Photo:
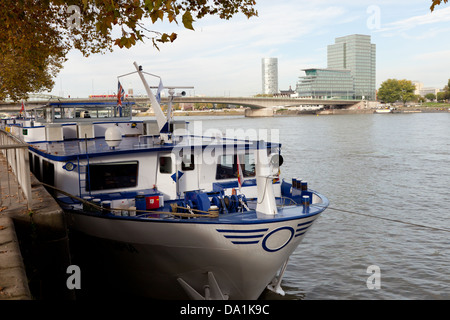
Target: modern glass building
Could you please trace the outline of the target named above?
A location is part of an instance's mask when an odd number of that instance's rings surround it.
[[[350,70],[354,80],[355,99],[375,100],[376,96],[376,45],[371,43],[371,39],[370,35],[355,34],[334,39],[336,44],[328,45],[327,49],[327,68]]]
[[[262,58],[262,94],[274,94],[278,93],[278,62],[277,58]]]
[[[350,70],[336,69],[326,69],[313,68],[309,69],[303,69],[305,76],[300,78],[296,88],[299,97],[306,98],[331,99],[353,99],[355,94],[354,85],[354,81],[352,76]]]
[[[371,43],[371,36],[355,34],[334,39],[336,44],[329,45],[327,49],[327,69],[305,69],[306,76],[300,77],[297,86],[297,91],[300,97],[323,98],[359,99],[372,100],[376,100],[376,45]]]

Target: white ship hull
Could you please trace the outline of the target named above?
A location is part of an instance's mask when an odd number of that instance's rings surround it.
[[[322,209],[311,214],[286,216],[286,221],[281,218],[256,221],[244,221],[231,223],[203,222],[176,221],[116,219],[80,214],[69,214],[69,225],[90,238],[90,249],[95,251],[94,256],[99,260],[90,262],[97,264],[102,263],[105,268],[98,273],[114,279],[115,287],[124,289],[136,296],[160,299],[184,299],[191,298],[183,287],[182,282],[186,283],[201,295],[205,297],[205,286],[209,285],[208,274],[212,274],[225,298],[234,299],[257,299],[274,277],[283,264],[298,246]],[[302,207],[291,207],[290,211],[300,211]]]

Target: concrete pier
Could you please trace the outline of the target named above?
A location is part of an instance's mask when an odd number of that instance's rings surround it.
[[[246,110],[245,108],[245,116],[248,117],[272,117],[274,116],[274,112],[272,108],[268,108],[254,109],[247,108]]]
[[[70,262],[67,230],[62,209],[32,174],[28,173],[30,175],[32,199],[29,203],[8,164],[4,155],[0,153],[0,300],[21,300],[26,299],[49,300],[70,300],[74,297],[73,293],[66,288],[66,270]]]

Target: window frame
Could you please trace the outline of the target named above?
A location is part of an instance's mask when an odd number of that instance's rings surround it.
[[[105,190],[120,189],[133,188],[138,186],[139,168],[139,161],[135,160],[131,160],[127,161],[121,161],[98,163],[88,164],[88,170],[85,174],[89,176],[88,180],[89,180],[85,187],[86,191],[100,191]],[[122,167],[118,170],[117,166],[121,166],[129,165],[135,167],[127,170],[132,170],[133,174],[123,175],[117,175],[127,168]],[[117,167],[108,171],[104,169],[108,166]],[[107,186],[108,182],[112,180],[112,184],[109,186]],[[97,167],[103,169],[96,172]],[[108,179],[107,173],[112,174]],[[128,182],[125,184],[119,184],[124,181]]]
[[[223,154],[218,156],[218,161],[217,161],[215,178],[216,180],[237,179],[237,156],[244,156],[244,162],[240,164],[244,178],[251,178],[256,176],[256,166],[255,157],[254,153],[237,154]],[[225,163],[221,160],[225,157],[229,157],[232,156],[232,162],[230,167],[227,160]],[[247,156],[249,160],[252,155],[254,163],[248,163],[245,161]],[[249,165],[254,170],[246,170]]]
[[[169,153],[169,155],[159,155],[158,159],[159,171],[160,174],[173,174],[173,164],[172,157]],[[169,159],[169,165],[164,165],[164,167],[169,167],[170,165],[170,172],[166,171],[167,170],[162,171],[161,160],[163,158]]]
[[[182,159],[182,163],[181,167],[182,171],[191,171],[195,170],[195,158],[193,153],[190,153],[190,163],[187,167],[184,161],[184,157],[188,155],[184,155]]]

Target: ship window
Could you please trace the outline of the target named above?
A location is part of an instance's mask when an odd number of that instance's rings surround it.
[[[163,156],[162,155],[159,159],[160,165],[160,173],[171,174],[172,172],[172,161],[171,157]]]
[[[89,170],[90,180],[85,189],[89,191],[89,184],[91,191],[100,190],[120,188],[128,188],[137,186],[138,168],[138,161],[131,161],[127,162],[89,164]]]
[[[237,178],[237,158],[236,160],[237,155],[221,155],[219,159],[217,166],[216,175],[216,179],[220,180],[221,179],[228,179]],[[255,160],[253,154],[245,154],[244,156],[240,155],[240,163],[244,177],[245,178],[255,176]]]
[[[187,171],[194,170],[195,167],[194,162],[194,156],[193,154],[183,155],[182,165],[182,169],[183,171]]]
[[[256,175],[255,160],[253,152],[252,154],[245,154],[244,159],[244,164],[241,163],[241,166],[244,165],[243,172],[244,177],[252,177]]]

